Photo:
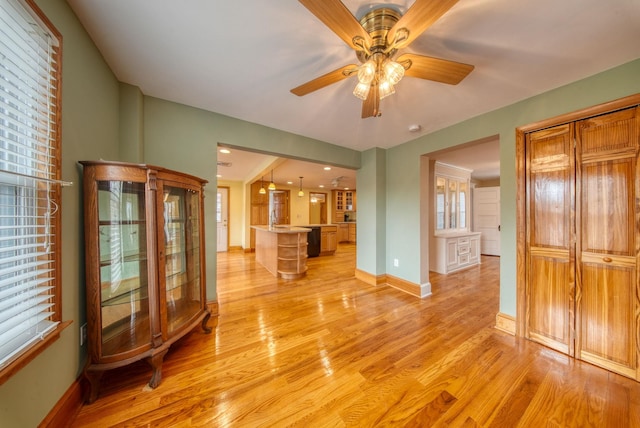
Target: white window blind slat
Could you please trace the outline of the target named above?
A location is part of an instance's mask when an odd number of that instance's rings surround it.
[[[34,160],[30,157],[7,151],[0,153],[0,168],[2,168],[6,171],[12,171],[24,174],[42,174],[46,176],[50,175],[47,170],[50,163],[44,162],[41,160]],[[37,153],[35,150],[31,153]]]
[[[36,294],[35,296],[27,296],[25,293],[20,300],[21,295],[16,295],[11,298],[0,301],[0,335],[14,326],[21,324],[26,320],[49,308],[53,304],[42,304],[48,301],[51,297],[47,295]]]
[[[26,105],[22,106],[18,104],[19,100],[11,100],[5,93],[0,85],[0,122],[5,124],[12,123],[12,130],[0,133],[0,138],[5,146],[11,141],[22,141],[34,137],[39,138],[33,143],[47,147],[46,143],[40,144],[40,140],[45,142],[50,130],[46,128],[51,125],[55,119],[55,115],[52,115],[46,122],[42,122],[40,118],[24,113],[24,109]]]
[[[49,36],[44,28],[40,28],[42,23],[35,22],[34,16],[28,12],[20,5],[0,10],[0,20],[3,21],[9,32],[14,34],[15,41],[12,45],[16,51],[23,49],[26,43],[30,50],[34,50],[42,58],[41,67],[46,69],[48,46],[51,41]]]
[[[32,321],[38,321],[36,325],[29,326],[25,329],[19,330],[17,334],[13,335],[11,339],[0,338],[0,369],[7,365],[15,357],[34,343],[40,340],[50,332],[54,330],[59,323],[46,319],[52,315],[45,312]]]
[[[0,36],[4,42],[0,42],[0,52],[3,56],[4,60],[3,65],[5,70],[5,74],[12,76],[11,80],[3,82],[2,87],[2,91],[6,99],[17,100],[19,106],[23,105],[25,99],[36,100],[39,105],[46,105],[48,93],[46,90],[49,77],[45,72],[34,76],[29,64],[21,60],[19,56],[13,52],[9,51],[6,42],[9,42],[0,30]]]
[[[4,248],[0,247],[0,259],[5,260],[8,255],[16,252],[17,251],[32,251],[41,247],[41,244],[35,243],[30,243],[23,245],[14,245],[10,248]],[[0,221],[2,221],[2,217],[0,217]]]
[[[20,281],[24,281],[36,277],[40,275],[46,275],[52,272],[54,269],[41,269],[39,270],[25,273],[18,275],[12,275],[11,277],[0,280],[0,287],[5,287],[13,284],[17,285]],[[11,269],[13,272],[7,272],[8,274],[20,271],[20,269]],[[50,261],[46,261],[41,264],[46,264],[51,263]],[[10,269],[6,269],[5,271],[9,271]]]
[[[0,0],[0,117],[0,370],[6,366],[37,341],[41,340],[58,325],[60,311],[57,305],[60,300],[56,293],[60,288],[55,277],[58,254],[56,248],[60,185],[58,169],[59,160],[57,126],[57,83],[58,73],[56,61],[58,41],[41,17],[24,0]]]
[[[41,278],[27,281],[24,281],[17,285],[13,287],[0,290],[0,301],[7,298],[7,297],[15,294],[26,293],[24,297],[28,297],[30,293],[40,293],[49,291],[54,287],[43,285],[50,282],[51,282],[51,278]]]
[[[3,42],[0,46],[0,51],[2,51],[5,57],[5,68],[7,72],[18,77],[18,80],[24,83],[24,86],[35,88],[39,87],[38,80],[42,79],[46,80],[49,79],[48,74],[48,70],[42,69],[40,64],[41,60],[31,46],[28,46],[26,41],[18,38],[15,32],[11,32],[9,28],[3,24],[1,34]],[[20,49],[12,50],[11,47],[20,43]]]

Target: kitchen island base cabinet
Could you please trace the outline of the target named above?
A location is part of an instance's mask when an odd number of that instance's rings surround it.
[[[275,276],[285,279],[295,279],[300,278],[306,275],[307,267],[307,234],[312,229],[297,227],[284,227],[252,226],[255,230],[256,242],[256,261],[262,265],[271,273]]]
[[[435,247],[431,253],[430,270],[442,274],[446,274],[476,265],[480,263],[480,232],[462,232],[460,233],[453,233],[435,236]]]

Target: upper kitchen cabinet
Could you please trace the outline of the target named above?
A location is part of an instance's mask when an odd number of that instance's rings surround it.
[[[338,223],[342,222],[349,221],[349,219],[345,217],[345,213],[356,211],[356,190],[332,190],[333,198],[333,222]]]

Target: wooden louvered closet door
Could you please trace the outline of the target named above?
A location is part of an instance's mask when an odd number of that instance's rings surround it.
[[[573,343],[575,294],[574,285],[575,259],[573,243],[574,228],[572,214],[574,210],[574,180],[575,162],[573,138],[573,125],[564,125],[527,134],[526,142],[527,164],[527,234],[528,238],[527,253],[527,314],[527,327],[526,336],[552,348],[570,355],[574,355]]]
[[[584,360],[636,379],[640,380],[638,369],[638,342],[640,309],[638,279],[638,227],[639,223],[638,162],[638,107],[581,121],[576,124],[579,200],[577,214],[578,294],[576,327],[577,331],[576,356]]]
[[[640,287],[638,283],[638,260],[640,248],[640,194],[638,160],[640,116],[636,107],[530,133],[525,138],[526,164],[527,219],[526,272],[526,337],[567,354],[640,381],[638,358],[640,352]]]

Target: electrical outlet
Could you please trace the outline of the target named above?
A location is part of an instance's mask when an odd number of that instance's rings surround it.
[[[87,337],[87,325],[85,322],[80,328],[80,346],[82,346],[86,343]]]
[[[393,266],[395,267],[399,267],[399,261],[397,258],[393,260]]]

